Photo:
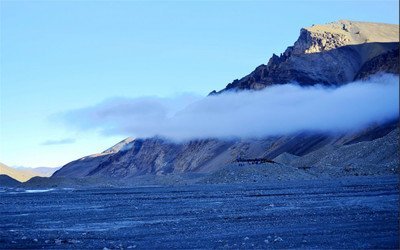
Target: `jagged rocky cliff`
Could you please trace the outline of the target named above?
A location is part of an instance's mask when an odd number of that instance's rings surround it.
[[[317,84],[334,85],[346,83],[377,72],[381,70],[399,74],[399,25],[357,22],[343,20],[323,25],[315,25],[305,29],[301,29],[299,39],[280,56],[273,55],[266,65],[261,65],[248,75],[227,85],[225,89],[218,92],[214,91],[210,94],[214,94],[229,90],[240,90],[247,89],[258,90],[273,84],[284,84],[290,82],[296,82],[302,85],[312,85]]]
[[[288,159],[293,160],[293,166],[300,168],[314,164],[321,170],[326,166],[330,170],[335,167],[347,167],[352,168],[365,158],[362,150],[379,146],[379,152],[389,152],[385,159],[386,169],[398,169],[398,145],[392,142],[385,150],[382,137],[386,137],[393,141],[398,139],[397,120],[381,126],[372,126],[362,131],[339,135],[313,134],[304,133],[259,139],[225,140],[211,139],[190,141],[183,143],[175,143],[161,138],[135,139],[128,138],[100,154],[85,157],[69,163],[55,173],[52,178],[69,177],[104,177],[127,178],[147,174],[162,175],[170,173],[207,173],[219,171],[239,158],[255,158],[274,159],[289,164]],[[247,89],[258,90],[273,84],[284,84],[294,81],[304,85],[321,84],[336,85],[367,77],[375,73],[384,72],[399,74],[399,26],[395,25],[342,21],[323,25],[317,25],[301,30],[299,39],[280,56],[273,55],[267,65],[261,65],[248,75],[231,83],[222,91]],[[378,166],[383,159],[370,157],[367,165],[370,169]],[[343,152],[352,152],[354,161],[346,158],[346,162],[338,163],[337,158],[341,155],[347,155]],[[318,159],[324,159],[321,163]]]

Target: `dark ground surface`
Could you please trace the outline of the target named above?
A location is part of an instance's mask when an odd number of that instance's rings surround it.
[[[399,197],[397,175],[388,177],[354,177],[330,180],[278,182],[261,185],[201,185],[170,187],[149,187],[72,190],[55,190],[39,193],[29,193],[22,190],[8,190],[0,192],[0,248],[80,248],[122,248],[126,249],[141,248],[316,248],[380,248],[399,248]]]

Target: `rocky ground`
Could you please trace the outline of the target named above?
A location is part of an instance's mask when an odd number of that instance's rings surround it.
[[[313,180],[269,181],[261,184],[185,185],[164,187],[108,188],[84,189],[61,189],[28,191],[24,189],[4,189],[0,194],[0,248],[12,249],[27,248],[50,248],[55,249],[72,248],[76,249],[95,248],[99,249],[170,248],[302,248],[368,249],[399,248],[398,204],[399,200],[397,175],[374,177],[349,177],[333,179]]]

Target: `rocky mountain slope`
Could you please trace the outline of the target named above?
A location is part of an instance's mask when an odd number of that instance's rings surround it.
[[[216,139],[194,140],[183,143],[176,143],[160,138],[136,139],[128,138],[102,153],[85,157],[69,163],[53,174],[52,178],[106,178],[127,179],[144,175],[162,176],[166,174],[203,173],[216,173],[230,166],[238,159],[251,159],[260,158],[273,160],[290,168],[281,167],[279,171],[302,172],[299,176],[312,176],[320,174],[325,171],[331,175],[337,175],[344,170],[348,174],[371,173],[387,174],[397,170],[398,160],[398,146],[394,141],[398,140],[398,120],[378,126],[371,126],[361,131],[342,134],[301,133],[258,139],[243,139],[221,140]],[[261,89],[272,84],[283,84],[293,81],[306,85],[318,83],[336,85],[363,78],[379,72],[399,73],[399,56],[398,52],[399,26],[395,25],[342,21],[323,25],[315,25],[306,29],[302,29],[299,39],[280,56],[273,56],[267,65],[262,65],[249,75],[228,85],[224,90]],[[365,169],[361,171],[352,171],[358,167]],[[254,171],[263,173],[263,169],[254,169]],[[381,168],[373,169],[383,164],[385,171]],[[307,168],[313,166],[312,171]]]
[[[266,65],[261,65],[248,75],[227,85],[225,89],[218,92],[214,91],[210,94],[214,94],[229,90],[238,90],[247,89],[258,90],[272,84],[284,84],[290,82],[297,82],[302,85],[312,85],[317,84],[334,85],[346,83],[375,73],[381,70],[399,74],[399,25],[359,22],[343,20],[323,25],[314,25],[308,28],[301,29],[299,39],[280,56],[273,55]]]
[[[159,138],[139,139],[131,141],[129,149],[112,153],[95,155],[79,159],[68,164],[53,174],[53,178],[64,177],[103,177],[128,178],[148,174],[161,175],[175,173],[210,173],[230,164],[241,158],[248,159],[260,158],[273,159],[284,154],[294,155],[302,158],[314,152],[320,152],[321,156],[327,154],[323,151],[330,147],[337,148],[362,142],[371,142],[396,130],[397,125],[395,121],[384,126],[372,127],[358,133],[334,135],[314,134],[305,133],[260,139],[224,140],[211,139],[205,140],[195,140],[180,144]],[[389,150],[390,153],[397,157],[394,150]]]
[[[301,157],[287,153],[283,153],[274,159],[275,163],[269,163],[245,165],[238,163],[229,164],[200,180],[201,183],[257,183],[278,180],[298,180],[324,178],[355,176],[364,176],[395,175],[399,173],[399,165],[400,163],[398,155],[399,149],[399,127],[388,134],[380,138],[370,141],[357,142],[350,145],[327,145]]]

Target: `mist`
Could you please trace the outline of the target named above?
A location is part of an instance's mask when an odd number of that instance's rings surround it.
[[[372,124],[381,124],[399,117],[399,77],[388,74],[373,77],[366,81],[358,81],[338,87],[326,87],[320,86],[302,87],[294,83],[290,84],[272,86],[260,91],[227,92],[219,95],[204,97],[185,94],[169,98],[152,97],[132,98],[114,98],[90,107],[68,111],[58,115],[61,120],[69,126],[78,130],[95,130],[104,135],[117,135],[132,136],[140,138],[159,136],[175,140],[182,140],[208,138],[254,138],[287,134],[305,131],[316,132],[337,133],[361,129]]]

